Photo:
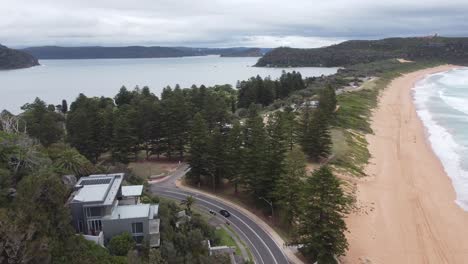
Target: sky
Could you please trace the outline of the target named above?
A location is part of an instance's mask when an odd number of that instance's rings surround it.
[[[287,0],[96,0],[0,0],[0,43],[12,47],[21,47],[45,45],[76,46],[92,45],[109,46],[124,46],[131,45],[156,46],[231,47],[243,46],[271,48],[281,46],[304,48],[320,47],[351,39],[377,39],[386,37],[425,36],[437,33],[444,36],[468,36],[468,0],[462,0]]]

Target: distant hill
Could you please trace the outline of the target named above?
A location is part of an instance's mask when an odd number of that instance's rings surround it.
[[[468,38],[450,38],[433,36],[434,37],[390,38],[379,40],[356,40],[346,41],[339,44],[321,48],[307,49],[299,49],[282,47],[274,49],[266,54],[257,62],[256,66],[284,67],[291,66],[323,66],[327,67],[346,66],[361,63],[367,63],[380,60],[395,58],[401,58],[409,60],[443,60],[451,63],[468,64]]]
[[[231,52],[227,52],[221,55],[223,57],[260,57],[264,55],[264,54],[260,48],[247,48],[249,49],[238,50]]]
[[[22,51],[17,50],[8,48],[5,46],[0,45],[0,70],[17,69],[22,68],[26,68],[34,66],[39,65],[38,60],[31,55]]]
[[[253,48],[242,47],[230,48],[203,48],[181,47],[162,47],[158,46],[148,47],[139,46],[117,47],[103,47],[97,46],[75,47],[42,46],[40,47],[32,47],[23,49],[23,51],[30,53],[40,59],[92,59],[115,58],[156,58],[173,57],[196,56],[214,55],[229,56],[237,56],[241,57],[246,56],[253,56],[254,52]],[[257,49],[261,51],[265,49]],[[264,53],[256,55],[260,56]]]

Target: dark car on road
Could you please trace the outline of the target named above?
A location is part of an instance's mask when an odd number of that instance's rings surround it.
[[[225,217],[229,217],[231,215],[227,210],[223,209],[218,212]]]

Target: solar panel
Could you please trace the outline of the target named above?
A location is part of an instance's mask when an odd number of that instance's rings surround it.
[[[103,178],[99,179],[88,179],[81,181],[80,185],[93,185],[104,184],[108,184],[110,183],[112,179],[110,178]]]

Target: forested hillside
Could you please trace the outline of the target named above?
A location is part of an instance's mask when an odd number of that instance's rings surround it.
[[[238,57],[261,56],[263,49],[241,47],[233,48],[203,48],[181,47],[166,47],[154,46],[150,47],[140,46],[114,47],[89,46],[79,47],[42,46],[41,46],[39,47],[31,47],[23,49],[23,51],[27,52],[40,59],[76,59],[121,58],[159,58],[174,57],[195,56],[218,55],[229,57]]]
[[[31,55],[25,52],[8,48],[5,46],[0,45],[0,70],[13,69],[26,68],[34,66],[39,65],[37,59]]]
[[[362,63],[367,63],[386,59],[397,58],[401,58],[409,60],[441,60],[445,62],[460,64],[468,64],[468,38],[450,38],[433,36],[433,37],[393,38],[378,40],[353,40],[330,46],[321,48],[307,49],[299,49],[283,47],[272,50],[259,59],[256,66],[282,67],[287,66],[323,66],[327,67],[346,66]]]

